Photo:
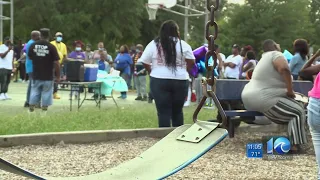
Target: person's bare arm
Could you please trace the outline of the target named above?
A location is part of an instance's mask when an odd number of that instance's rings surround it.
[[[14,65],[14,56],[12,59],[12,69],[13,67],[12,72],[14,72],[16,71],[16,69]]]
[[[245,72],[250,69],[253,65],[253,63],[252,62],[248,62],[245,66],[244,64],[242,71]]]
[[[293,89],[291,73],[286,59],[282,57],[279,57],[273,61],[273,65],[278,72],[280,73],[284,80],[286,84],[287,88],[287,93],[291,94],[290,95],[294,94]]]
[[[64,62],[68,60],[67,56],[65,55],[64,54],[61,62],[61,65],[64,65]]]
[[[115,63],[113,61],[107,61],[110,66],[111,66]]]
[[[226,62],[225,61],[224,66],[227,66],[233,69],[233,68],[237,67],[235,66],[237,65],[231,62]]]
[[[9,46],[9,49],[3,53],[0,53],[0,57],[3,58],[5,58],[10,51],[11,51],[13,47],[11,46]]]
[[[187,64],[187,72],[191,72],[194,66],[195,62],[195,60],[193,59],[185,59],[185,60]]]
[[[223,70],[222,69],[223,63],[222,59],[220,55],[220,53],[216,53],[217,55],[217,59],[219,63],[218,66],[219,71]]]
[[[151,73],[151,65],[150,64],[142,63],[144,67],[147,71],[150,76]]]
[[[18,60],[19,61],[23,60],[22,59],[26,58],[26,54],[24,52]]]
[[[307,64],[306,62],[305,64],[302,68],[301,71],[303,71],[305,69],[310,67],[319,56],[320,58],[320,49],[308,60]]]
[[[311,66],[303,69],[299,72],[305,76],[309,76],[307,77],[317,75],[320,71],[320,64],[312,66]]]

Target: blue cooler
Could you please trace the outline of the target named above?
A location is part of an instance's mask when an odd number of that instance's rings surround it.
[[[98,65],[94,64],[85,64],[84,66],[85,70],[84,75],[84,80],[85,82],[89,82],[96,81],[97,79],[98,69]]]

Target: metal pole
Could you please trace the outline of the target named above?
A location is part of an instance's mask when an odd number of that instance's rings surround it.
[[[184,22],[185,20],[184,25],[184,40],[187,41],[188,41],[188,9],[185,9],[185,18]],[[185,7],[188,7],[189,3],[189,0],[185,0]]]
[[[4,4],[0,3],[0,19],[1,17],[0,22],[0,43],[3,44],[3,5]]]
[[[190,8],[192,7],[186,7],[179,4],[176,4],[176,6],[184,9],[187,9],[196,13],[204,14],[204,12],[194,9]],[[190,6],[192,5],[190,1]]]
[[[10,9],[10,38],[13,43],[14,38],[13,40],[14,36],[14,5],[13,0],[11,0],[10,7],[11,11]]]
[[[208,21],[208,15],[207,4],[207,0],[203,0],[205,1],[205,15],[204,30],[204,44],[207,42],[206,37],[206,24]]]
[[[187,16],[183,13],[181,13],[174,11],[170,9],[164,8],[160,9],[162,10],[173,13],[174,14],[175,14],[185,17],[197,17],[205,15],[203,14],[188,14]]]

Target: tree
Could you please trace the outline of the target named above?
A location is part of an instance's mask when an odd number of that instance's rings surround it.
[[[14,0],[15,6],[15,11],[14,15],[15,23],[15,39],[21,39],[24,41],[30,40],[30,32],[35,29],[46,27],[51,29],[53,36],[58,30],[64,34],[64,41],[70,48],[74,40],[80,40],[94,45],[100,41],[104,42],[109,53],[114,55],[116,47],[123,44],[131,45],[138,43],[145,45],[157,36],[162,22],[169,19],[175,20],[180,27],[180,32],[183,37],[184,31],[184,17],[164,11],[158,10],[156,21],[149,21],[147,13],[144,6],[145,0],[136,0],[132,1],[124,0],[96,0],[92,1],[82,0]],[[220,6],[218,11],[214,14],[219,27],[218,39],[216,41],[222,48],[223,52],[228,54],[231,50],[231,45],[235,43],[242,45],[252,44],[259,52],[261,43],[264,39],[271,38],[275,40],[281,44],[283,48],[291,49],[293,40],[297,38],[304,38],[309,40],[312,45],[320,45],[319,39],[320,27],[319,14],[320,4],[318,0],[247,0],[244,5],[232,4],[228,4],[226,0],[220,0]],[[189,43],[195,48],[201,45],[204,39],[204,16],[189,18]],[[204,12],[205,6],[205,0],[192,0],[193,8]],[[10,26],[8,21],[4,21],[4,35],[8,37],[10,30]],[[184,9],[176,7],[171,8],[184,14]],[[4,7],[4,15],[9,16],[9,8]],[[182,6],[185,3],[179,2]]]
[[[190,31],[189,32],[190,38],[189,42],[193,48],[196,48],[203,44],[204,37],[205,23],[205,17],[204,15],[202,16],[189,18]],[[216,12],[215,10],[215,21],[218,22],[223,16],[223,8],[224,8],[227,1],[225,0],[220,0],[219,4],[219,8]],[[192,0],[193,8],[198,10],[201,11],[205,11],[206,7],[205,2],[207,0],[200,0],[202,1],[196,0]],[[218,29],[220,27],[220,23],[218,23]],[[210,31],[213,32],[213,30],[214,29],[210,28]],[[210,15],[209,13],[209,19],[207,20],[210,20]],[[220,34],[220,32],[218,36],[219,38]],[[219,32],[221,31],[219,30],[218,30]],[[213,0],[212,3],[214,2]]]
[[[67,45],[72,46],[72,42],[79,39],[85,42],[90,42],[95,44],[99,41],[103,41],[108,49],[112,52],[114,51],[116,44],[129,44],[140,36],[140,29],[142,25],[142,21],[144,12],[143,5],[144,1],[142,0],[129,1],[125,0],[112,0],[108,1],[102,0],[89,1],[85,0],[30,0],[15,0],[15,24],[15,34],[17,38],[27,41],[30,37],[30,32],[35,29],[46,27],[51,29],[52,35],[57,31],[61,31],[64,35],[65,41]],[[9,9],[5,9],[8,14]],[[10,31],[6,29],[6,34]]]
[[[158,32],[162,22],[171,19],[177,22],[180,28],[180,32],[182,39],[184,35],[184,17],[167,12],[160,9],[159,9],[157,13],[157,19],[154,21],[150,21],[146,19],[143,19],[143,23],[141,31],[143,35],[138,39],[144,40],[148,40],[146,41],[148,42],[158,35]],[[188,42],[193,48],[197,48],[203,44],[204,34],[205,17],[203,14],[202,16],[196,17],[189,17],[189,37]],[[205,11],[205,1],[207,0],[191,0],[192,8],[201,11]],[[226,2],[225,0],[224,1],[220,0],[220,4],[219,9],[215,14],[216,18],[216,20],[218,19],[222,16],[221,12]],[[172,10],[177,11],[183,14],[185,13],[184,9],[176,7],[173,7]],[[177,2],[181,5],[185,5],[183,1],[179,1]],[[149,28],[144,28],[147,27]]]
[[[224,23],[221,24],[221,33],[228,39],[221,40],[225,50],[231,52],[231,45],[236,43],[242,46],[250,44],[254,47],[257,52],[260,52],[261,48],[261,43],[266,39],[273,39],[279,43],[283,49],[292,49],[292,42],[297,38],[304,38],[310,40],[313,29],[309,17],[309,1],[305,0],[272,0],[274,1],[266,0],[247,0],[243,6],[231,4],[227,5],[225,12]]]
[[[320,47],[320,14],[320,0],[312,0],[310,5],[311,7],[310,14],[310,18],[313,25],[314,31],[314,32],[313,36],[311,40],[311,44],[313,45],[315,44],[319,49]]]

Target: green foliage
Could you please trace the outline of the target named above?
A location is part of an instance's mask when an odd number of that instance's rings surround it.
[[[128,99],[124,100],[116,99],[119,106],[119,108],[116,107],[111,98],[102,101],[100,110],[96,107],[96,103],[93,101],[85,101],[79,111],[77,111],[77,101],[72,102],[73,108],[70,113],[69,94],[71,92],[59,90],[60,100],[55,100],[52,106],[50,106],[46,117],[40,117],[41,110],[36,108],[36,114],[32,115],[27,113],[27,109],[22,107],[25,101],[25,92],[27,91],[27,87],[25,83],[12,83],[10,86],[10,96],[14,97],[12,100],[0,103],[0,125],[0,135],[47,132],[79,131],[88,130],[130,129],[143,128],[154,128],[158,127],[158,121],[156,108],[154,103],[151,104],[145,101],[135,101],[136,93],[134,92],[128,92]],[[205,120],[216,119],[217,111],[210,109],[201,109],[198,119]],[[192,106],[183,108],[184,114],[184,120],[185,124],[193,124],[192,116],[196,107],[192,103]],[[114,93],[115,98],[119,95],[119,91]],[[84,98],[84,94],[80,93],[80,98]],[[91,98],[92,94],[87,94],[87,98]],[[147,80],[147,85],[149,82],[149,77]]]
[[[156,21],[149,21],[147,13],[144,6],[147,0],[95,0],[91,1],[83,0],[14,0],[15,14],[14,12],[15,39],[20,39],[26,42],[30,37],[30,32],[35,29],[46,27],[52,29],[52,36],[57,31],[61,31],[64,35],[64,40],[68,46],[72,48],[72,42],[79,39],[87,43],[93,44],[94,48],[99,41],[103,41],[108,50],[113,56],[119,45],[126,44],[130,46],[138,43],[146,45],[157,36],[160,27],[162,22],[169,19],[175,20],[179,25],[182,38],[184,34],[184,17],[167,12],[163,10],[158,10]],[[283,49],[291,50],[293,41],[297,38],[306,38],[315,48],[320,46],[320,22],[319,18],[320,4],[318,0],[247,0],[244,5],[234,4],[228,4],[226,0],[220,0],[220,6],[219,11],[214,14],[219,26],[219,32],[217,42],[225,54],[231,54],[231,45],[236,43],[242,46],[249,44],[255,47],[256,51],[259,52],[263,40],[270,38],[280,43]],[[204,35],[205,16],[189,18],[189,38],[188,43],[195,49],[205,42]],[[204,11],[205,7],[205,0],[192,0],[192,8]],[[5,21],[4,26],[4,36],[9,36],[9,21]],[[8,5],[4,5],[4,15],[9,16],[10,9]],[[184,13],[184,9],[173,6],[172,10]],[[184,2],[178,2],[184,6]]]
[[[158,10],[156,21],[149,21],[147,13],[144,6],[145,0],[137,0],[133,1],[123,0],[96,0],[92,1],[82,0],[70,0],[66,1],[62,0],[14,0],[15,8],[14,16],[15,20],[14,24],[15,28],[15,38],[27,41],[30,37],[30,31],[44,27],[50,28],[53,36],[55,32],[60,31],[64,34],[64,40],[69,47],[72,47],[72,42],[79,39],[85,42],[95,45],[100,41],[104,42],[109,52],[114,52],[119,45],[126,44],[130,46],[139,43],[146,45],[157,36],[160,27],[163,21],[171,19],[176,21],[180,27],[180,31],[182,38],[184,33],[184,17],[166,12],[167,11]],[[189,17],[190,36],[190,40],[196,48],[203,42],[204,26],[204,16],[200,17]],[[204,10],[204,1],[193,1],[193,8]],[[9,22],[6,22],[4,31],[6,35],[9,35]],[[178,11],[184,14],[184,9],[173,7],[172,10]],[[4,15],[9,14],[9,8],[4,7]],[[185,3],[181,2],[182,6]]]
[[[298,38],[304,38],[310,41],[309,42],[313,41],[313,35],[314,31],[309,15],[310,10],[309,1],[305,0],[272,0],[274,1],[266,0],[247,0],[244,6],[231,4],[226,7],[224,19],[225,23],[221,22],[220,26],[222,30],[223,36],[229,38],[220,41],[227,52],[231,52],[231,44],[236,43],[242,46],[251,44],[258,53],[261,49],[261,43],[266,39],[273,39],[279,43],[283,49],[292,49],[292,42]]]
[[[129,1],[125,0],[110,1],[102,0],[87,1],[87,0],[32,0],[15,0],[15,36],[26,42],[29,38],[32,30],[44,27],[50,28],[53,36],[55,32],[60,31],[64,34],[64,38],[67,45],[72,46],[72,42],[79,39],[87,43],[97,44],[99,41],[103,41],[107,47],[112,52],[116,44],[129,44],[136,40],[141,36],[140,29],[142,26],[142,20],[146,14],[142,0]]]
[[[310,19],[312,23],[313,29],[314,27],[314,32],[313,37],[311,42],[312,44],[316,44],[319,49],[320,47],[320,14],[320,1],[318,0],[312,0],[310,6],[311,6],[310,15]]]

